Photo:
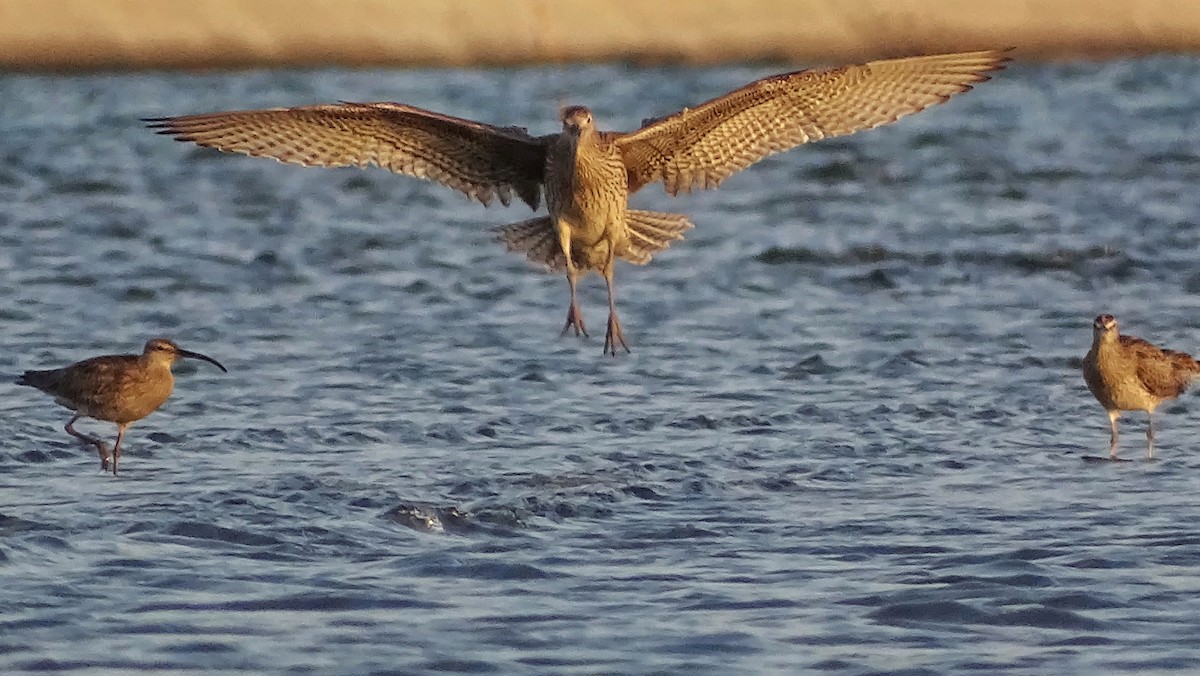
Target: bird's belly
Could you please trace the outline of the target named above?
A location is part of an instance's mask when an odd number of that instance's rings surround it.
[[[625,169],[618,156],[611,157],[578,159],[572,171],[559,174],[559,183],[547,198],[551,216],[566,224],[569,229],[572,244],[585,247],[593,246],[602,240],[609,240],[624,235],[624,222],[628,200],[627,179]]]
[[[109,398],[102,402],[89,402],[85,407],[81,407],[76,411],[91,418],[118,423],[126,423],[135,421],[145,417],[162,406],[172,393],[169,387],[154,386],[143,389],[134,389],[123,392],[121,396]]]
[[[1114,407],[1118,410],[1152,410],[1161,402],[1158,398],[1153,396],[1137,383],[1137,385],[1129,384],[1110,393],[1109,397]]]
[[[560,213],[559,217],[567,224],[570,230],[570,238],[573,244],[584,246],[591,246],[602,240],[611,239],[614,235],[622,232],[625,215],[624,204],[617,204],[575,201]]]
[[[1103,407],[1109,410],[1153,410],[1161,401],[1147,390],[1135,375],[1127,375],[1120,369],[1101,369],[1096,370],[1088,379],[1089,388]]]

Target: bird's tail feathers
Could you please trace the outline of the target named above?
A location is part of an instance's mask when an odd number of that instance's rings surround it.
[[[621,257],[635,264],[643,265],[649,262],[653,254],[665,249],[674,241],[682,240],[686,231],[694,227],[686,215],[639,210],[628,210],[626,218],[629,234],[628,246],[619,253]]]
[[[543,265],[551,272],[564,271],[566,262],[551,217],[541,216],[498,227],[493,230],[497,240],[504,243],[508,251],[522,253],[532,262]]]
[[[39,371],[27,371],[12,381],[17,385],[28,386],[38,388],[40,387],[44,379],[40,377],[43,372]]]
[[[631,263],[643,265],[651,260],[652,255],[668,247],[671,242],[683,239],[685,232],[694,226],[686,215],[639,210],[628,210],[626,216],[628,231],[628,243],[617,254]],[[548,216],[541,216],[494,228],[496,239],[506,245],[507,250],[525,254],[528,260],[545,266],[548,271],[555,272],[565,270],[566,262],[552,219]]]

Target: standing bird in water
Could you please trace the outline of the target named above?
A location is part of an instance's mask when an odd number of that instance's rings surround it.
[[[108,469],[109,459],[104,442],[98,438],[78,432],[72,426],[82,416],[117,423],[118,434],[112,452],[112,474],[116,476],[123,437],[128,426],[155,411],[167,400],[173,389],[174,380],[171,367],[178,358],[191,358],[206,361],[227,372],[226,368],[211,357],[180,348],[171,340],[156,338],[146,342],[142,355],[109,355],[90,358],[59,369],[26,371],[15,384],[34,387],[53,397],[57,403],[76,413],[65,426],[66,432],[96,447],[100,455],[102,471]]]
[[[544,190],[549,214],[498,228],[498,240],[551,271],[565,272],[571,291],[563,332],[588,335],[576,298],[576,282],[589,271],[598,271],[607,283],[609,312],[604,352],[630,351],[617,315],[613,274],[617,258],[642,265],[693,226],[685,215],[628,209],[628,197],[651,182],[661,181],[670,195],[717,186],[726,178],[769,156],[808,142],[877,127],[942,102],[980,82],[1008,60],[1003,51],[992,50],[874,61],[835,69],[798,71],[763,78],[722,96],[665,117],[649,119],[635,132],[599,131],[588,107],[568,106],[561,111],[562,132],[533,138],[521,127],[498,127],[396,103],[345,103],[145,119],[160,133],[208,147],[308,166],[381,166],[394,172],[442,183],[488,205],[495,197],[507,207],[514,193],[536,211]]]
[[[1200,363],[1188,354],[1158,347],[1140,338],[1119,334],[1117,319],[1109,314],[1101,314],[1093,321],[1093,343],[1082,364],[1083,375],[1089,389],[1106,411],[1109,417],[1111,430],[1109,460],[1118,461],[1118,418],[1122,410],[1142,410],[1148,412],[1147,444],[1147,458],[1153,458],[1153,411],[1164,401],[1178,397],[1200,373]]]

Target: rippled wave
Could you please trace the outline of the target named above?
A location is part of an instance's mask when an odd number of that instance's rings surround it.
[[[1107,447],[1106,419],[1077,372],[1096,312],[1114,312],[1130,332],[1185,350],[1198,344],[1199,62],[1185,57],[1089,64],[1015,65],[972,93],[893,126],[775,156],[710,192],[672,199],[653,186],[634,198],[638,207],[689,213],[697,229],[646,267],[619,267],[618,294],[633,355],[602,359],[599,341],[557,337],[567,299],[564,279],[543,274],[492,243],[487,228],[527,217],[525,208],[485,209],[437,186],[374,171],[305,169],[196,149],[150,134],[138,117],[337,100],[394,100],[548,133],[561,101],[590,103],[602,124],[620,127],[703,100],[775,69],[745,66],[705,69],[586,66],[480,71],[337,71],[0,77],[0,286],[1,368],[9,374],[138,347],[160,333],[221,359],[230,374],[181,366],[172,401],[128,432],[122,477],[100,476],[94,454],[61,432],[68,413],[26,387],[3,390],[0,521],[0,664],[4,671],[136,671],[612,673],[914,672],[1096,673],[1190,670],[1200,657],[1197,595],[1192,398],[1171,402],[1158,418],[1159,463],[1082,464],[1077,457]],[[603,284],[592,276],[581,289],[584,314],[598,327],[605,311]],[[1125,419],[1127,455],[1138,455],[1144,418]],[[111,424],[80,424],[108,436]]]

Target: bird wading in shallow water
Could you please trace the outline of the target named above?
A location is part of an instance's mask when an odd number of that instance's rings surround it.
[[[90,358],[59,369],[27,371],[16,380],[16,384],[33,387],[53,397],[57,403],[76,413],[64,428],[69,434],[96,447],[100,455],[102,471],[109,468],[108,454],[103,440],[75,431],[73,425],[81,416],[116,423],[118,431],[111,458],[112,474],[116,476],[123,437],[128,426],[155,411],[168,399],[173,389],[174,380],[171,367],[178,358],[190,358],[206,361],[227,372],[226,368],[214,359],[205,355],[180,348],[171,340],[156,338],[146,342],[142,355],[109,355]]]
[[[576,298],[577,281],[589,271],[598,271],[607,283],[609,310],[604,351],[629,350],[616,310],[613,274],[617,258],[641,265],[693,227],[687,216],[628,209],[628,196],[652,182],[661,181],[670,195],[718,186],[724,179],[775,153],[809,142],[877,127],[942,102],[980,82],[1008,60],[1004,51],[991,50],[884,60],[826,70],[804,70],[767,77],[709,101],[665,117],[646,120],[640,129],[625,133],[598,130],[589,108],[568,105],[561,112],[562,132],[535,137],[519,127],[498,127],[396,103],[345,103],[145,119],[162,134],[208,147],[308,166],[381,166],[394,172],[438,182],[487,204],[496,199],[508,206],[514,193],[536,211],[544,190],[549,214],[498,228],[498,240],[551,271],[565,272],[571,292],[563,332],[588,335]]]
[[[1140,338],[1119,334],[1117,318],[1109,314],[1101,314],[1093,321],[1093,340],[1091,348],[1083,360],[1082,369],[1087,386],[1108,414],[1111,430],[1109,460],[1118,460],[1118,418],[1123,410],[1142,410],[1148,413],[1147,442],[1147,458],[1154,458],[1153,411],[1164,401],[1178,397],[1200,373],[1200,363],[1190,355],[1178,351],[1160,348]]]

